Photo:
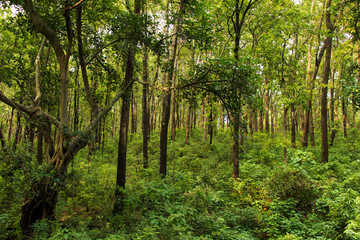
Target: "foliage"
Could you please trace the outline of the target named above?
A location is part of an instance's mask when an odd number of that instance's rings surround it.
[[[359,232],[359,196],[357,171],[349,171],[360,168],[359,162],[350,159],[359,159],[360,155],[358,151],[350,152],[346,150],[359,144],[358,140],[351,139],[331,151],[341,152],[341,156],[335,154],[328,164],[320,166],[317,152],[313,148],[303,149],[296,149],[289,151],[289,166],[282,166],[280,140],[261,133],[255,134],[254,139],[261,138],[263,143],[247,141],[247,151],[243,157],[238,182],[231,179],[231,156],[226,149],[232,139],[224,132],[218,132],[211,147],[200,140],[203,133],[195,129],[188,145],[183,142],[185,131],[178,131],[178,141],[169,144],[169,177],[163,180],[155,176],[157,172],[157,151],[151,151],[149,169],[142,169],[141,154],[141,138],[136,134],[132,136],[129,153],[129,168],[128,184],[125,190],[126,198],[126,209],[123,215],[111,216],[115,177],[115,152],[114,142],[109,142],[103,153],[93,154],[89,163],[86,150],[81,151],[70,168],[65,187],[61,189],[57,211],[57,220],[53,222],[44,220],[34,226],[34,239],[220,239],[330,239],[337,237],[341,239],[357,239]],[[0,185],[1,196],[8,196],[1,199],[3,207],[6,201],[9,207],[2,208],[1,220],[1,238],[20,239],[18,224],[20,216],[18,210],[22,199],[21,195],[26,186],[26,177],[21,166],[26,160],[25,169],[36,172],[31,155],[23,153],[30,146],[18,147],[17,153],[11,157],[3,153],[2,170]],[[7,186],[4,180],[10,172],[14,173],[12,184]],[[154,138],[150,144],[157,149],[159,143]],[[268,159],[270,151],[273,155],[269,160],[258,159]],[[269,152],[260,150],[265,147]]]

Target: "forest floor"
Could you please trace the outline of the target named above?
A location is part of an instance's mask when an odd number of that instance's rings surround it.
[[[159,148],[158,133],[152,133],[149,145],[149,168],[142,169],[142,139],[140,134],[132,135],[128,148],[127,177],[125,211],[120,215],[112,215],[116,174],[117,140],[108,137],[103,149],[97,150],[89,157],[87,148],[78,154],[69,169],[66,182],[60,193],[56,210],[56,221],[43,220],[35,225],[33,239],[222,239],[360,239],[360,140],[358,131],[353,130],[346,139],[341,136],[336,136],[334,146],[330,148],[329,162],[322,165],[319,143],[314,147],[300,148],[288,148],[288,165],[283,164],[283,145],[291,146],[288,142],[284,143],[281,136],[273,136],[263,133],[257,133],[246,139],[240,159],[240,177],[236,182],[232,178],[232,163],[230,130],[216,132],[212,146],[203,141],[203,131],[194,130],[188,144],[185,144],[185,131],[178,130],[176,142],[169,142],[168,157],[168,175],[163,181],[159,175]],[[24,193],[29,186],[30,170],[32,178],[40,177],[33,173],[40,172],[35,162],[36,156],[26,150],[28,146],[22,146],[12,155],[0,153],[0,157],[9,161],[0,160],[0,239],[20,239],[19,222]]]

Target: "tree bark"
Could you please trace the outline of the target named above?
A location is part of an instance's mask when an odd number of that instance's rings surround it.
[[[324,69],[321,93],[321,128],[322,148],[321,146],[322,154],[322,162],[324,163],[328,162],[328,131],[327,108],[327,98],[328,88],[327,86],[329,78],[330,72],[331,53],[332,45],[332,40],[333,26],[332,26],[330,9],[332,0],[327,0],[326,9],[326,24],[328,32],[325,42],[326,52],[324,65]]]
[[[292,104],[290,108],[291,112],[291,139],[292,147],[295,148],[296,148],[296,119],[295,106],[293,105]]]
[[[186,126],[186,130],[185,143],[188,144],[189,139],[190,135],[191,123],[191,111],[192,113],[191,107],[191,103],[189,102],[188,110],[187,113]]]
[[[261,133],[262,132],[264,131],[264,126],[263,122],[264,118],[264,113],[263,109],[260,109],[259,114],[258,129]]]
[[[137,132],[137,106],[136,99],[134,95],[134,91],[132,92],[131,101],[131,133],[134,134]]]
[[[207,99],[205,96],[204,99],[202,101],[202,109],[201,107],[202,115],[202,120],[203,136],[203,142],[206,142],[207,138]]]
[[[175,142],[176,134],[176,127],[177,123],[176,118],[176,95],[175,97],[176,91],[175,92],[176,82],[176,74],[175,74],[177,66],[178,57],[178,53],[179,51],[177,49],[177,54],[175,55],[174,64],[174,70],[171,86],[172,87],[171,94],[171,137],[173,142]],[[177,48],[179,47],[177,46],[176,46]]]
[[[43,162],[43,135],[41,131],[39,130],[38,129],[37,140],[38,140],[37,147],[37,160],[39,165],[41,165]]]
[[[131,87],[122,98],[121,119],[120,123],[119,138],[118,152],[117,167],[117,173],[115,193],[115,200],[113,212],[115,214],[119,214],[123,212],[125,207],[124,201],[125,197],[124,191],[126,182],[126,171],[127,149],[128,136],[129,120],[131,99],[131,95],[132,87]],[[133,82],[134,72],[134,66],[137,42],[133,42],[129,47],[127,58],[126,70],[124,82],[125,86],[130,84]],[[137,15],[140,11],[140,0],[135,0],[135,9],[134,11]]]
[[[17,145],[21,140],[22,125],[21,124],[21,113],[19,112],[17,112],[16,117],[17,115],[17,120],[15,134],[14,141],[12,146],[12,150],[15,151],[17,147]]]
[[[149,113],[148,98],[149,86],[146,84],[144,86],[143,84],[142,95],[142,123],[143,145],[143,166],[144,168],[148,168],[148,141],[150,137],[149,133],[151,132],[149,130],[150,126],[149,119],[150,111]],[[143,82],[148,84],[148,57],[147,48],[144,44],[142,47],[143,56],[142,60],[143,66]]]
[[[346,101],[344,97],[343,96],[342,103],[342,124],[344,137],[347,138],[347,129],[346,120],[347,116]]]
[[[211,98],[210,99],[210,95],[208,101],[209,103],[210,101],[210,111],[208,120],[208,124],[209,140],[209,145],[211,146],[213,142],[214,129],[213,118],[213,102]]]
[[[233,176],[234,180],[238,179],[239,177],[239,119],[240,121],[238,113],[234,113],[233,120]]]
[[[284,145],[283,149],[284,155],[284,162],[287,166],[288,163],[287,154],[286,139],[287,125],[287,114],[288,108],[286,107],[284,107],[283,120],[283,137]]]
[[[314,124],[314,120],[312,112],[311,111],[310,118],[310,145],[313,147],[315,147],[315,135],[314,131],[315,127]]]
[[[264,95],[265,103],[265,132],[268,133],[270,132],[269,113],[270,97],[270,92],[268,88],[268,77],[269,76],[265,75],[265,91]]]
[[[166,178],[167,168],[167,141],[169,121],[170,117],[171,97],[171,91],[166,91],[163,96],[163,107],[161,119],[160,138],[160,174],[162,178]],[[172,82],[174,74],[175,62],[176,55],[177,51],[178,39],[178,34],[180,26],[182,19],[183,9],[185,2],[184,0],[181,0],[179,4],[179,17],[176,22],[174,28],[172,39],[172,43],[170,56],[169,63],[169,67],[166,84],[168,87],[172,86]]]
[[[6,144],[2,129],[3,127],[1,123],[0,128],[0,140],[3,151],[7,150],[6,149]]]
[[[331,80],[330,99],[330,127],[331,131],[330,136],[330,144],[329,142],[330,147],[332,147],[334,142],[335,136],[337,131],[335,121],[335,102],[337,98],[335,91],[335,65],[334,63],[332,68],[331,75]]]
[[[325,47],[322,48],[319,55],[318,56],[318,51],[320,44],[320,39],[316,52],[315,67],[312,75],[311,68],[311,56],[312,58],[311,50],[313,41],[313,37],[311,37],[309,47],[308,45],[307,62],[307,66],[306,83],[310,85],[309,92],[309,96],[307,102],[306,109],[305,107],[304,124],[303,129],[302,144],[303,148],[308,146],[308,140],[311,129],[310,126],[310,121],[311,121],[310,117],[312,109],[312,96],[315,85],[315,81],[319,67],[320,64],[322,59],[325,48]],[[310,12],[312,15],[315,2],[315,0],[312,0],[311,10]],[[320,29],[322,24],[322,20],[321,18],[320,25]]]

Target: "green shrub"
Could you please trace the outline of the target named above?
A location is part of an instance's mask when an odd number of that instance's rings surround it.
[[[265,184],[265,186],[267,193],[270,197],[277,197],[281,200],[293,199],[297,202],[296,207],[302,210],[310,211],[312,208],[317,195],[316,189],[314,183],[309,180],[301,171],[293,169],[289,167],[284,166],[274,170],[272,172]]]

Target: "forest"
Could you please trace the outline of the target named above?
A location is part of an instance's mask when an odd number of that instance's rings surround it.
[[[360,239],[360,4],[357,0],[45,0],[0,0],[0,239],[81,239],[111,240],[120,239],[208,239],[227,240],[278,239],[282,240],[319,239]]]

